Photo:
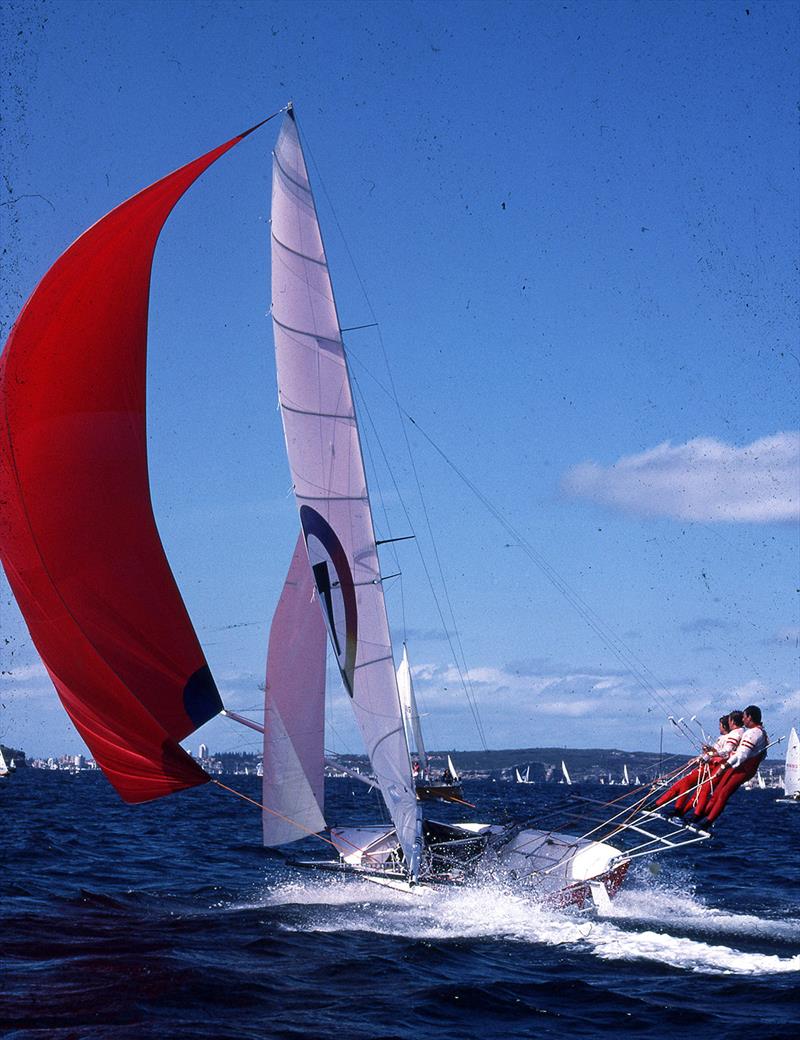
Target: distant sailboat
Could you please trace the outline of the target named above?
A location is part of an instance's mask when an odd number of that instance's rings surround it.
[[[561,768],[564,780],[567,785],[572,785],[572,781],[568,770],[566,764],[563,759],[561,763]]]
[[[0,749],[0,778],[4,778],[8,776],[10,771],[9,767],[6,762],[5,758],[3,754],[2,749]]]
[[[532,784],[535,782],[530,779],[530,765],[528,765],[525,770],[524,774],[520,773],[519,769],[515,767],[515,773],[516,783],[521,784]]]
[[[795,728],[792,727],[788,740],[784,771],[784,779],[783,783],[785,798],[778,800],[785,803],[789,802],[800,804],[800,738]]]
[[[628,772],[627,764],[625,763],[623,767],[623,782],[625,786],[630,786],[630,780]]]
[[[404,641],[402,659],[397,671],[397,684],[408,746],[413,758],[412,767],[418,800],[432,800],[457,801],[462,799],[463,795],[458,774],[449,755],[447,760],[448,764],[443,776],[437,778],[432,773],[429,756],[426,749],[422,731],[421,719],[418,710],[406,643]]]

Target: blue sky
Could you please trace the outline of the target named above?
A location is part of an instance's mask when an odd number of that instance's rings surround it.
[[[656,746],[665,714],[531,558],[538,555],[647,669],[676,714],[699,712],[710,728],[720,711],[754,701],[764,706],[771,734],[785,733],[800,714],[798,582],[798,69],[800,14],[792,3],[45,3],[5,4],[2,27],[4,332],[46,268],[84,229],[133,192],[294,100],[309,154],[343,324],[380,324],[347,337],[365,428],[379,536],[415,533],[432,571],[438,568],[417,493],[418,477],[488,746]],[[222,159],[187,195],[168,222],[156,255],[151,307],[149,410],[153,495],[164,544],[227,705],[241,709],[258,706],[268,625],[293,547],[296,522],[276,403],[269,307],[268,204],[273,122]],[[416,548],[409,541],[385,556],[389,609],[397,638],[407,635],[431,746],[482,746]],[[80,750],[3,581],[0,739],[36,755]],[[412,469],[388,386],[387,359],[402,407],[508,522],[504,529],[415,428],[408,428]],[[254,735],[220,719],[189,743],[251,749]],[[338,750],[359,750],[352,724],[333,693],[328,741]]]

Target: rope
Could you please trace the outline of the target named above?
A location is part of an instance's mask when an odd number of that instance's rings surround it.
[[[242,793],[211,777],[211,782],[220,788],[248,802],[266,812],[281,819],[302,831],[309,836],[316,838],[339,851],[335,842],[301,824],[276,810],[270,808]],[[341,840],[357,851],[364,851],[342,836]]]

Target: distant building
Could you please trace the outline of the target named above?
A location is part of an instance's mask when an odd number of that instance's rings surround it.
[[[201,743],[199,747],[198,753],[198,757],[201,761],[208,758],[208,749],[206,744]]]

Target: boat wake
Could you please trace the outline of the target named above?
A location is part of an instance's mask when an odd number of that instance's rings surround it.
[[[526,894],[495,885],[441,889],[422,889],[412,894],[384,890],[362,879],[315,879],[287,882],[272,889],[260,905],[287,911],[279,924],[284,930],[314,932],[364,932],[427,941],[501,939],[551,947],[564,946],[576,954],[587,953],[607,961],[649,961],[694,973],[750,975],[765,975],[800,972],[800,954],[787,956],[723,944],[723,938],[749,946],[800,943],[800,920],[767,921],[751,915],[738,915],[706,907],[692,896],[662,888],[627,893],[617,898],[608,914],[591,916],[541,907]]]

